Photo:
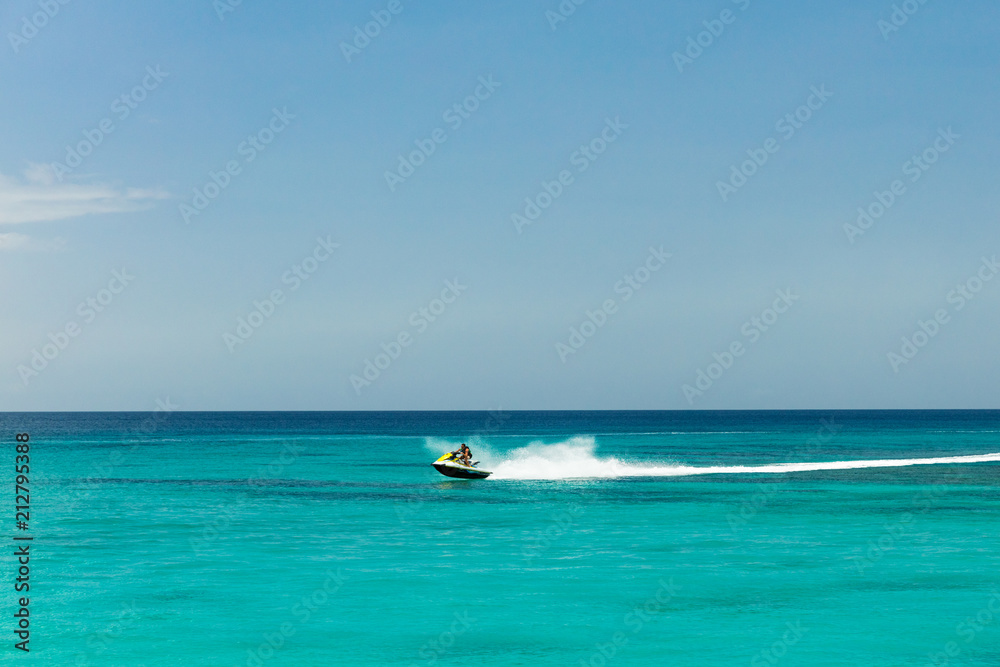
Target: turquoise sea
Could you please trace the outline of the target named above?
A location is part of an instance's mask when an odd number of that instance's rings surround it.
[[[279,666],[366,665],[540,665],[843,666],[1000,666],[1000,411],[843,412],[495,412],[417,413],[3,413],[6,557],[2,559],[2,664]],[[30,654],[15,649],[14,536],[30,536]],[[14,433],[30,433],[30,523],[26,532],[14,524]],[[464,441],[493,477],[476,482],[444,478],[429,463]]]

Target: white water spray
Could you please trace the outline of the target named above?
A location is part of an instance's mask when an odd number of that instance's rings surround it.
[[[631,464],[612,457],[600,457],[595,454],[596,443],[593,437],[577,436],[563,442],[548,444],[536,442],[503,454],[497,453],[484,443],[468,441],[481,468],[493,471],[492,479],[523,480],[547,480],[632,477],[670,477],[715,474],[754,474],[897,467],[957,463],[1000,462],[1000,453],[926,458],[862,460],[782,463],[748,466],[707,466],[701,467],[667,463],[653,464]],[[436,439],[428,439],[426,447],[439,455],[458,448],[458,444]]]

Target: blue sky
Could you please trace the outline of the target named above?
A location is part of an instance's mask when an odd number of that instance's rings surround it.
[[[996,408],[1000,287],[990,260],[1000,252],[997,126],[1000,10],[994,3],[844,2],[564,2],[565,21],[555,0],[483,6],[443,1],[242,3],[225,11],[210,0],[147,3],[10,1],[0,9],[0,67],[5,93],[0,100],[0,410],[147,410],[166,398],[183,409],[377,409]],[[860,207],[879,212],[879,196],[888,205],[867,229],[850,231]],[[343,46],[375,19],[368,44],[345,57]],[[423,146],[412,172],[399,164]]]

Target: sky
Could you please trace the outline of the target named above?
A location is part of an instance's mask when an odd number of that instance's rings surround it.
[[[0,410],[288,410],[997,408],[1000,366],[996,348],[1000,300],[998,219],[1000,8],[993,2],[700,0],[687,2],[544,0],[489,4],[439,0],[342,2],[9,0],[0,9],[0,362]]]

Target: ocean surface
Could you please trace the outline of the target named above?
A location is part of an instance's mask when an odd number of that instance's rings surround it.
[[[498,665],[876,666],[1000,666],[1000,411],[784,412],[496,412],[429,413],[2,413],[5,530],[0,663],[29,665],[398,666]],[[14,536],[30,536],[30,654],[15,649]],[[14,527],[14,433],[30,433],[30,520],[27,532]],[[442,477],[429,463],[465,441],[492,478],[468,482]]]

